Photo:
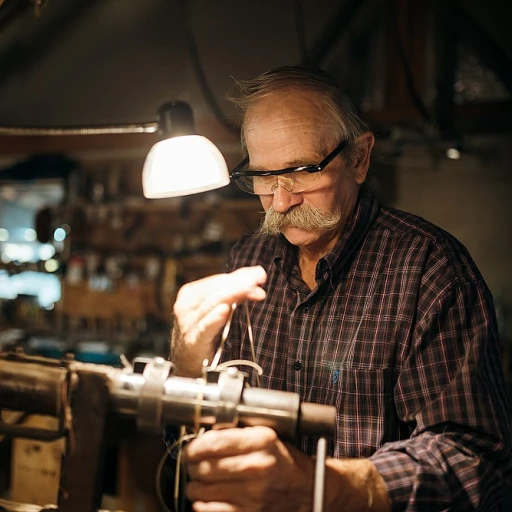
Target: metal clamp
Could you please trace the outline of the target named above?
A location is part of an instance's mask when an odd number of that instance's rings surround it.
[[[213,427],[215,429],[231,428],[238,426],[239,420],[239,416],[238,407],[240,403],[244,386],[244,374],[234,367],[231,367],[226,370],[221,371],[218,378],[219,400],[216,409],[216,421]]]
[[[164,394],[164,385],[171,371],[173,364],[160,357],[153,359],[148,359],[143,372],[144,382],[138,402],[137,427],[142,431],[150,433],[159,434],[162,428],[162,398]]]

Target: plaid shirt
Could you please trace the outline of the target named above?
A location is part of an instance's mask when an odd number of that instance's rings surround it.
[[[247,265],[262,265],[268,273],[265,301],[250,304],[250,316],[256,348],[256,360],[263,367],[262,387],[298,393],[303,401],[331,404],[337,407],[337,430],[329,452],[335,457],[370,457],[386,482],[394,510],[495,510],[501,499],[512,472],[509,417],[492,296],[466,249],[452,236],[417,216],[382,206],[365,185],[351,222],[336,247],[316,264],[316,288],[311,291],[301,278],[297,263],[297,249],[279,235],[263,241],[248,235],[231,250],[227,271]],[[222,359],[252,359],[243,308],[237,308]],[[314,453],[315,440],[299,435],[295,444],[306,453]]]

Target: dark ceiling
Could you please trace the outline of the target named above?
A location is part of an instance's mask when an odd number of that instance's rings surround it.
[[[261,0],[257,1],[219,0],[0,0],[0,154],[132,147],[145,138],[80,138],[24,137],[8,135],[7,127],[123,124],[155,121],[158,106],[171,99],[187,100],[193,106],[199,130],[214,140],[227,153],[237,153],[238,134],[232,127],[233,109],[224,97],[234,78],[245,79],[280,64],[306,62],[331,70],[356,103],[364,116],[382,138],[402,129],[432,137],[455,139],[463,134],[512,132],[512,39],[506,1],[454,0]]]

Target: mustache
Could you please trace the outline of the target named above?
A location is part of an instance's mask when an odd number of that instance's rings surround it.
[[[335,212],[325,212],[311,205],[301,204],[283,213],[276,212],[271,206],[267,211],[256,233],[260,237],[269,237],[281,233],[286,227],[292,227],[306,231],[328,231],[337,227],[341,221],[341,213]]]

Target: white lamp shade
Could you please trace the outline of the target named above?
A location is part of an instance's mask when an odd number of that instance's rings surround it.
[[[218,148],[206,138],[198,135],[188,135],[184,136],[174,137],[156,143],[151,149],[145,161],[142,174],[143,193],[146,198],[164,198],[181,196],[213,190],[228,185],[230,180],[228,170],[225,160]]]

